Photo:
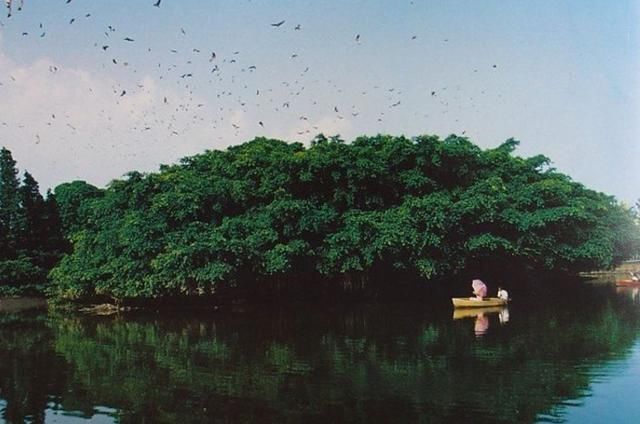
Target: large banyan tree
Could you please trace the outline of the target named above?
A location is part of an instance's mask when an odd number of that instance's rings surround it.
[[[129,173],[124,179],[113,181],[102,193],[87,195],[72,214],[74,222],[66,222],[74,248],[52,272],[52,295],[70,299],[91,295],[105,295],[117,298],[145,298],[181,294],[207,294],[228,286],[256,287],[269,281],[292,281],[301,286],[317,280],[346,282],[397,271],[427,280],[441,278],[481,264],[495,267],[550,270],[568,272],[607,268],[637,251],[640,244],[635,213],[610,196],[590,190],[553,169],[545,156],[522,158],[513,154],[518,141],[508,140],[497,148],[483,150],[463,137],[422,136],[411,138],[377,135],[346,143],[337,138],[316,137],[309,146],[261,138],[221,151],[217,150],[182,159],[178,165],[162,166],[156,174]]]

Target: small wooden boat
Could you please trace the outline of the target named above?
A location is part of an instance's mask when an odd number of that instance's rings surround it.
[[[627,279],[625,280],[617,280],[616,282],[616,286],[623,287],[640,287],[640,281],[630,280],[632,279]]]
[[[455,308],[482,308],[499,306],[503,306],[507,304],[507,301],[499,298],[489,297],[482,300],[478,300],[474,298],[452,298],[452,303]]]

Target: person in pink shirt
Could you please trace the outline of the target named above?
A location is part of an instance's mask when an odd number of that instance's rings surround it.
[[[485,284],[480,280],[475,278],[472,282],[473,294],[476,296],[475,299],[481,301],[487,296],[487,288]]]

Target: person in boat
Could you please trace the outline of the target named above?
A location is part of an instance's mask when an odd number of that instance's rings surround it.
[[[487,288],[485,284],[480,280],[475,278],[472,282],[473,293],[476,297],[469,298],[474,300],[483,301],[487,294]]]
[[[509,300],[509,296],[507,291],[503,288],[502,287],[498,287],[497,297],[500,299],[507,301]]]
[[[640,273],[636,272],[630,272],[631,279],[635,282],[640,281]]]

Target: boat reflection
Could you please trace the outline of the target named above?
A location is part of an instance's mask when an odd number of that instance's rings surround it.
[[[616,287],[616,293],[625,295],[629,297],[635,302],[636,302],[640,303],[640,287],[623,287],[620,286]]]
[[[480,314],[488,314],[499,313],[509,308],[506,306],[493,306],[491,307],[467,308],[454,308],[453,313],[453,319],[459,319],[476,317]]]
[[[495,307],[473,308],[454,308],[453,315],[454,320],[469,318],[475,318],[474,331],[476,337],[481,337],[488,331],[490,324],[490,315],[497,314],[500,324],[506,324],[509,320],[509,311],[507,306],[493,306]]]
[[[482,336],[488,331],[489,325],[489,317],[486,315],[481,313],[477,315],[474,326],[474,332],[477,338],[478,337]]]

